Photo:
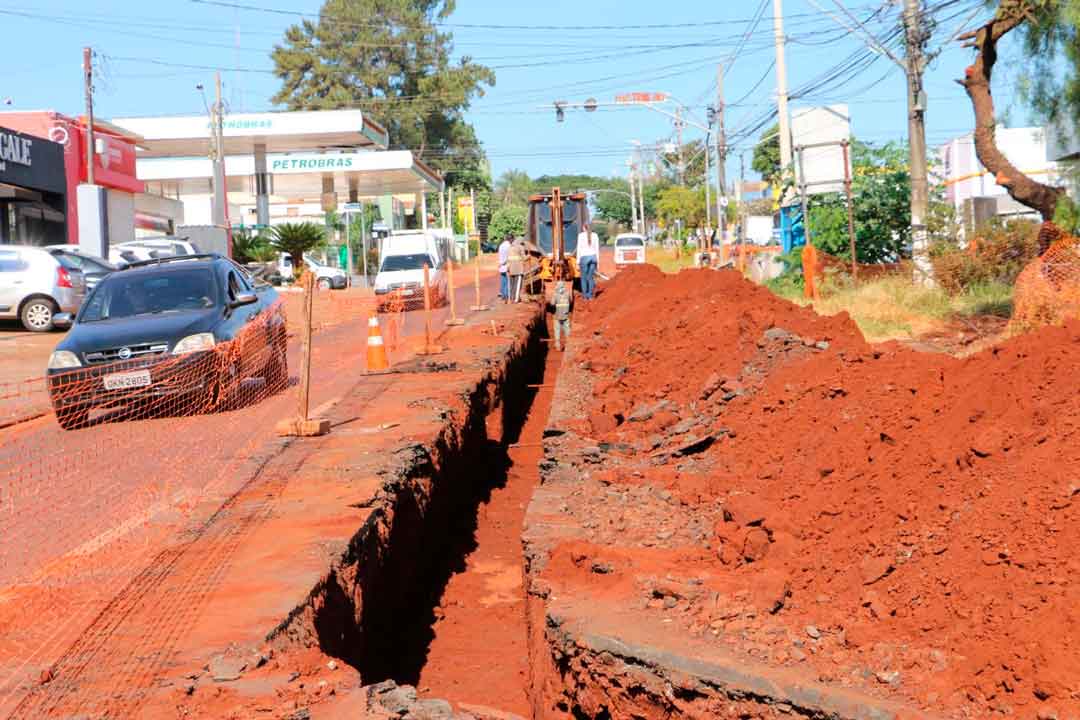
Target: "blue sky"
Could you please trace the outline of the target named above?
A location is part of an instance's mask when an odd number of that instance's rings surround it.
[[[596,112],[568,111],[565,123],[555,123],[554,100],[612,102],[617,92],[662,91],[673,95],[704,120],[706,104],[714,100],[717,63],[727,64],[724,82],[733,150],[728,167],[729,176],[739,173],[739,152],[752,144],[737,137],[763,119],[774,101],[772,3],[696,1],[667,2],[596,0],[550,0],[544,4],[490,0],[461,0],[446,29],[454,31],[457,51],[497,69],[497,84],[475,102],[469,114],[488,153],[496,176],[508,168],[522,168],[534,176],[544,173],[624,174],[633,139],[650,145],[672,137],[672,121],[645,108],[600,108]],[[268,53],[287,26],[299,18],[288,13],[244,10],[187,0],[159,3],[130,0],[46,0],[33,7],[0,1],[5,27],[3,97],[9,109],[54,109],[72,114],[82,113],[81,47],[89,44],[97,50],[100,78],[96,113],[103,117],[204,112],[197,82],[212,88],[213,72],[191,65],[226,69],[226,95],[235,110],[255,111],[272,109],[269,99],[277,87]],[[855,135],[871,141],[903,140],[907,136],[903,72],[883,57],[842,85],[826,81],[792,106],[849,102]],[[785,0],[789,88],[808,85],[865,45],[806,0]],[[963,90],[952,80],[961,76],[971,54],[953,41],[933,60],[927,75],[928,139],[932,147],[970,130],[973,115]],[[1013,101],[1015,79],[1007,50],[994,82],[998,102],[1016,125],[1028,121],[1027,112]],[[976,0],[956,0],[937,14],[941,22],[930,44],[935,49],[982,4]],[[898,16],[896,8],[867,0],[846,0],[848,8],[860,18],[885,7],[871,23],[874,32],[888,29]],[[316,13],[318,0],[237,0],[252,7]],[[835,11],[833,0],[816,0],[818,6]],[[687,127],[686,140],[704,134]],[[762,7],[765,15],[756,25],[752,20]],[[952,0],[928,0],[935,6]]]

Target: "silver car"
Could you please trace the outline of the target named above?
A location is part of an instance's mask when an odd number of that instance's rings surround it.
[[[41,332],[53,330],[53,316],[60,312],[76,313],[83,302],[86,292],[86,286],[83,272],[75,268],[67,268],[47,250],[36,247],[12,245],[0,245],[0,319],[19,319],[27,330]]]

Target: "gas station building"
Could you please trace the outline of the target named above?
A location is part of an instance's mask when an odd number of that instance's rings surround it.
[[[388,131],[359,110],[334,110],[230,114],[224,119],[223,130],[228,216],[231,227],[263,227],[282,222],[322,221],[326,210],[340,210],[345,203],[377,203],[383,222],[394,229],[405,227],[406,215],[417,214],[416,227],[426,227],[426,193],[443,191],[442,177],[407,150],[388,151]],[[183,217],[177,225],[212,225],[213,165],[209,155],[213,128],[208,116],[115,118],[110,123],[140,138],[136,161],[138,179],[145,184],[147,193],[177,200],[183,206]]]

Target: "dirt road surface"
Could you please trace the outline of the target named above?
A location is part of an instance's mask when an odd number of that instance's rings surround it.
[[[227,498],[255,474],[281,446],[273,431],[276,421],[295,415],[295,386],[252,406],[229,412],[182,417],[155,417],[98,423],[77,431],[63,431],[49,415],[0,430],[0,533],[0,717],[6,717],[28,685],[45,672],[122,587],[190,529],[206,522]],[[367,336],[366,315],[323,327],[313,338],[311,415],[333,404],[364,376]],[[400,342],[391,355],[392,362],[407,360],[424,330],[423,312],[404,313]],[[457,289],[458,315],[467,315],[475,292],[471,284]],[[442,333],[449,307],[432,312],[433,334]],[[289,362],[294,380],[299,367],[298,342],[290,339]],[[482,282],[482,293],[489,299],[497,293],[497,278],[489,274]]]

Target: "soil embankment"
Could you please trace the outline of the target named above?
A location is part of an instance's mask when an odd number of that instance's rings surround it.
[[[1077,524],[1075,469],[1080,456],[1080,323],[1022,336],[964,359],[913,351],[896,344],[868,345],[846,316],[821,317],[783,301],[730,272],[692,271],[669,277],[647,267],[625,271],[577,317],[579,331],[560,377],[542,466],[543,484],[530,509],[526,527],[535,709],[538,718],[577,713],[590,717],[667,716],[671,713],[758,712],[777,707],[841,717],[1067,717],[1080,712],[1075,591]]]

